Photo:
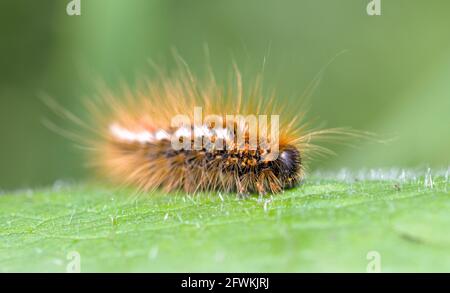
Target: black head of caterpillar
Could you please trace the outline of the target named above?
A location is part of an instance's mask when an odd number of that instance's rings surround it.
[[[87,147],[90,165],[96,168],[102,176],[108,178],[115,184],[135,186],[139,191],[144,192],[159,189],[170,191],[183,190],[190,193],[201,191],[213,191],[236,192],[241,194],[258,193],[278,193],[298,185],[304,178],[307,163],[313,155],[327,154],[331,151],[315,143],[324,139],[338,140],[344,136],[362,136],[359,132],[340,128],[324,129],[312,129],[305,119],[301,100],[295,100],[292,104],[280,106],[274,96],[267,98],[263,95],[259,79],[245,91],[240,73],[236,70],[235,75],[235,82],[227,87],[218,84],[213,76],[201,84],[187,69],[180,69],[178,73],[170,77],[163,74],[155,80],[149,81],[135,91],[125,87],[118,95],[104,87],[97,99],[86,100],[86,107],[90,120],[82,120],[55,105],[49,105],[62,115],[88,131],[89,135],[77,136],[74,140]],[[191,110],[197,107],[202,107],[204,115],[217,115],[223,117],[229,114],[246,116],[254,114],[270,116],[279,115],[279,139],[277,145],[277,156],[267,159],[273,149],[265,147],[249,148],[247,139],[244,146],[220,149],[212,148],[175,149],[171,143],[173,137],[191,140],[208,138],[212,141],[220,139],[233,143],[225,129],[212,129],[210,124],[203,124],[193,127],[173,127],[172,122],[173,116],[186,115],[192,120],[196,120]],[[258,131],[258,142],[261,137]]]

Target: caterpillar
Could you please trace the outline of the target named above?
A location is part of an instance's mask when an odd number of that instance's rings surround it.
[[[187,67],[181,65],[175,74],[170,75],[159,70],[158,78],[144,80],[136,90],[124,85],[118,94],[106,87],[101,88],[98,98],[85,100],[89,120],[85,121],[50,103],[52,107],[77,124],[89,130],[91,135],[81,138],[88,150],[88,161],[102,176],[119,185],[133,186],[143,192],[159,189],[169,192],[180,190],[190,193],[205,191],[235,192],[241,195],[275,193],[297,186],[304,180],[307,163],[313,155],[322,155],[332,152],[316,143],[320,140],[338,138],[353,132],[341,128],[315,129],[305,121],[304,105],[300,99],[290,104],[274,95],[264,95],[262,89],[262,78],[259,74],[246,88],[240,72],[236,67],[230,80],[225,86],[218,83],[211,73],[204,82],[195,77]]]

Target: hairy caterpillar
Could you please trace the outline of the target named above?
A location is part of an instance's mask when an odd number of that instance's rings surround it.
[[[90,117],[90,121],[85,121],[49,102],[50,106],[77,124],[89,130],[92,135],[74,139],[82,142],[89,149],[89,162],[105,177],[119,184],[135,186],[142,192],[159,188],[166,191],[183,190],[190,193],[211,190],[243,194],[256,193],[278,193],[299,184],[304,178],[306,162],[315,154],[323,154],[331,151],[315,143],[322,139],[337,138],[354,132],[337,128],[313,130],[304,120],[301,100],[290,104],[283,104],[272,95],[266,98],[262,93],[260,75],[248,89],[244,87],[240,72],[236,69],[231,82],[226,87],[219,85],[211,73],[206,82],[200,83],[186,67],[182,66],[176,74],[170,77],[161,72],[156,80],[146,81],[135,92],[124,86],[119,95],[104,87],[97,100],[91,99],[85,102]],[[197,120],[195,109],[201,109],[203,116],[212,119]],[[251,121],[261,122],[266,128],[251,125]],[[174,123],[174,117],[184,117],[183,123]],[[259,117],[276,117],[268,122]],[[269,137],[269,132],[276,135]]]

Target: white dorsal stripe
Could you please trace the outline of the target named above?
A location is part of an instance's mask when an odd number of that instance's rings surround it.
[[[144,131],[134,132],[122,127],[116,123],[115,123],[110,126],[110,128],[111,134],[115,137],[120,140],[131,142],[135,142],[144,143],[153,142],[154,138],[151,132],[147,131]]]
[[[155,136],[156,136],[157,141],[158,140],[163,140],[165,139],[170,140],[170,138],[171,136],[165,131],[161,129],[162,130],[157,131]]]
[[[218,139],[221,139],[228,140],[230,136],[227,128],[220,128],[222,129],[217,129],[216,128],[215,133]]]
[[[184,137],[190,138],[191,136],[191,130],[185,127],[180,127],[175,133],[175,135],[177,138]]]
[[[210,137],[212,136],[212,132],[210,130],[207,126],[204,125],[200,127],[194,127],[194,135],[197,137]]]
[[[123,127],[116,123],[112,123],[109,128],[112,135],[116,138],[123,141],[132,142],[138,142],[143,144],[163,140],[170,140],[173,134],[176,138],[182,137],[186,137],[190,138],[192,134],[192,130],[186,127],[181,127],[171,134],[162,129],[159,130],[154,133],[146,130],[140,131],[132,131]],[[214,136],[219,139],[223,139],[226,140],[231,139],[232,136],[229,129],[226,128],[210,129],[206,126],[200,127],[194,127],[194,135],[197,137],[203,137],[210,138]]]

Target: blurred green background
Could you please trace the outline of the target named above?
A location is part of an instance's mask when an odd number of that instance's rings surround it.
[[[313,169],[335,170],[344,167],[355,169],[377,167],[415,167],[420,166],[445,167],[449,165],[450,135],[450,1],[382,0],[382,16],[368,16],[365,9],[370,0],[281,0],[276,1],[252,0],[219,1],[81,0],[82,16],[68,16],[65,9],[70,0],[1,0],[0,8],[0,189],[12,189],[46,185],[61,179],[82,179],[90,175],[83,165],[82,154],[71,142],[47,129],[41,119],[54,116],[38,97],[45,92],[76,113],[82,112],[80,99],[95,93],[95,78],[100,77],[113,84],[123,78],[132,83],[139,72],[149,72],[148,58],[170,68],[174,66],[170,49],[175,48],[194,70],[200,72],[205,62],[204,44],[208,44],[214,69],[219,76],[227,74],[233,59],[244,69],[258,70],[266,56],[266,84],[277,89],[280,99],[289,99],[300,95],[320,70],[338,53],[347,50],[326,68],[321,83],[314,93],[309,116],[325,121],[327,126],[346,126],[376,132],[383,136],[397,138],[388,144],[364,143],[355,148],[340,146],[334,148],[340,155],[312,164]]]

